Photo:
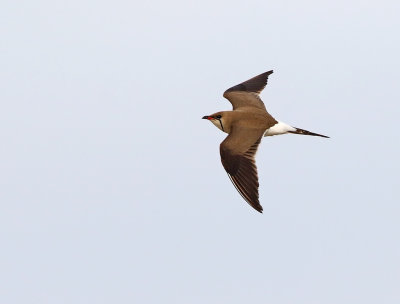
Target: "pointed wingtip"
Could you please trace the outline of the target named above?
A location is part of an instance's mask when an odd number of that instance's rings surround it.
[[[262,214],[263,214],[263,207],[259,204],[257,205],[252,205],[253,208],[258,212]]]
[[[274,71],[273,70],[269,70],[269,71],[263,73],[257,76],[256,77],[264,75],[264,76],[268,76],[272,74]]]
[[[240,91],[258,93],[258,94],[264,89],[267,84],[269,75],[273,74],[273,70],[272,70],[265,72],[247,80],[226,90],[223,95],[225,97],[229,100],[229,96],[227,96],[227,93],[231,92]]]

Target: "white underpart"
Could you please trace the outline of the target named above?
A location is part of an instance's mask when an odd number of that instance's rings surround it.
[[[265,131],[264,136],[271,136],[285,134],[289,132],[290,131],[296,131],[296,128],[293,127],[282,122],[277,121],[279,122],[270,128]]]

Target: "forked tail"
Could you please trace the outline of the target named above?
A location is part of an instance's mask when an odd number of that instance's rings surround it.
[[[326,138],[330,138],[327,136],[315,133],[305,130],[298,128],[295,127],[296,130],[294,131],[290,131],[288,132],[294,134],[307,135],[314,136],[318,136]]]

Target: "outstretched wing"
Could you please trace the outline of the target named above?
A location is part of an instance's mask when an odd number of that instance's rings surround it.
[[[269,75],[273,73],[273,69],[250,79],[242,83],[232,87],[225,91],[223,95],[226,98],[230,101],[232,105],[234,110],[241,107],[254,107],[266,110],[265,106],[259,96],[260,92],[264,89],[267,84]]]
[[[259,186],[257,169],[255,161],[255,155],[261,140],[264,130],[253,130],[234,129],[221,144],[220,147],[221,161],[230,179],[237,190],[249,205],[261,213],[263,209],[259,202],[259,195],[258,190]]]

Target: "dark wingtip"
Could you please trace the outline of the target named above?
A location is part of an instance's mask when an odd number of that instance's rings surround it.
[[[256,202],[248,202],[250,206],[258,212],[262,214],[263,212],[263,208],[259,202],[258,203],[258,199]]]
[[[267,84],[269,75],[273,73],[273,69],[269,71],[265,72],[254,77],[250,79],[232,87],[227,90],[226,90],[224,94],[229,92],[238,91],[252,92],[256,92],[258,93],[262,91]]]

